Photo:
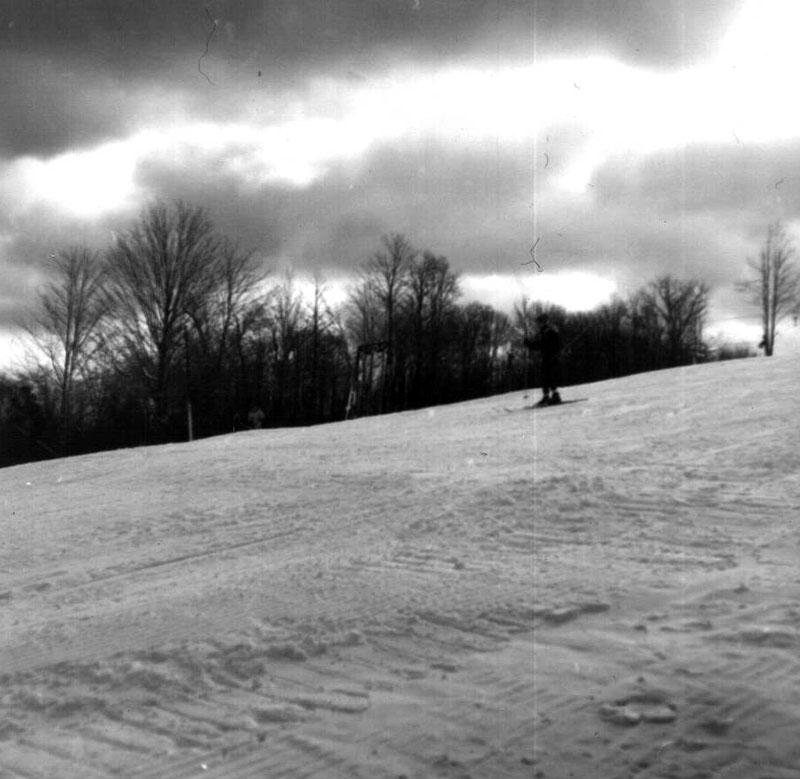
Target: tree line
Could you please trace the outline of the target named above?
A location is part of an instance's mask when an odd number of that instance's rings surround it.
[[[83,247],[69,247],[54,257],[50,281],[42,287],[26,326],[43,359],[36,366],[0,378],[0,466],[48,457],[208,436],[252,427],[305,425],[459,401],[537,385],[538,357],[523,346],[543,311],[560,330],[564,346],[563,383],[568,385],[712,359],[703,331],[708,311],[709,288],[699,281],[663,275],[629,296],[579,314],[536,301],[521,300],[509,314],[479,302],[462,302],[459,277],[447,258],[428,250],[418,251],[403,234],[386,234],[374,254],[360,267],[344,304],[329,306],[324,279],[315,277],[311,294],[302,294],[290,273],[271,280],[253,254],[216,231],[205,209],[182,203],[154,203],[100,255]]]

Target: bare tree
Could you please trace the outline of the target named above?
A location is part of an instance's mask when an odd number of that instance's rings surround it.
[[[677,365],[700,357],[703,346],[703,329],[707,315],[709,289],[706,284],[693,280],[681,280],[666,274],[651,283],[643,295],[645,308],[649,308],[656,314],[662,330],[662,340],[666,343],[669,365]]]
[[[157,419],[165,422],[169,410],[168,391],[172,372],[181,351],[186,326],[193,312],[203,308],[217,287],[219,278],[217,261],[221,248],[220,242],[204,209],[178,202],[171,208],[160,202],[147,207],[133,227],[117,238],[108,255],[109,297],[116,316],[119,337],[126,350],[134,357],[151,388]]]
[[[629,320],[630,310],[628,303],[618,297],[614,297],[610,302],[602,305],[597,309],[598,331],[599,341],[606,356],[607,362],[607,368],[610,376],[615,377],[621,374],[623,330],[625,325]]]
[[[101,324],[107,312],[103,290],[105,269],[96,255],[84,247],[75,246],[60,252],[52,257],[53,279],[39,292],[37,305],[26,327],[35,344],[46,358],[54,376],[58,392],[59,439],[62,450],[67,449],[73,389],[76,378],[87,369],[97,347]]]
[[[444,335],[443,331],[445,318],[454,309],[456,300],[460,295],[458,274],[451,270],[447,258],[426,250],[420,258],[414,258],[409,265],[408,296],[408,305],[413,335],[414,378],[413,387],[415,404],[419,404],[425,399],[435,399],[437,395],[437,373]]]
[[[271,289],[267,297],[266,306],[266,319],[271,338],[271,360],[274,372],[275,392],[275,413],[285,421],[293,420],[300,408],[301,402],[299,387],[301,379],[300,366],[301,352],[300,347],[306,322],[306,313],[302,295],[296,284],[292,270],[287,270],[284,275],[282,281]]]
[[[794,264],[794,248],[780,223],[775,223],[768,226],[766,241],[759,254],[758,259],[748,259],[747,263],[752,277],[738,285],[738,289],[746,294],[749,300],[760,307],[763,334],[761,345],[766,356],[773,355],[777,324],[788,314],[798,310],[800,292],[800,273]]]
[[[361,278],[348,289],[348,297],[344,307],[346,333],[356,345],[376,342],[384,338],[384,323],[379,299],[373,286],[365,276],[362,271]]]
[[[418,253],[402,234],[394,233],[382,237],[383,250],[375,253],[365,266],[365,276],[375,295],[383,306],[384,316],[385,339],[391,349],[394,345],[396,317],[401,301],[402,296],[406,290],[408,281],[408,272],[412,261]]]
[[[311,315],[312,341],[312,354],[311,377],[312,399],[315,414],[319,413],[321,399],[318,391],[319,383],[319,361],[321,325],[322,316],[324,312],[325,302],[324,297],[325,285],[321,272],[315,272],[313,280],[314,285]]]
[[[460,389],[467,397],[477,397],[490,390],[493,370],[500,347],[509,341],[511,336],[511,321],[507,315],[494,309],[489,305],[473,301],[458,309],[458,353]]]
[[[231,404],[240,405],[240,398],[233,399],[240,388],[236,384],[237,355],[241,355],[243,338],[247,335],[251,308],[256,305],[266,275],[252,251],[243,251],[238,243],[223,237],[213,267],[207,271],[216,278],[210,294],[198,300],[188,313],[192,326],[185,329],[187,404],[197,409],[199,423],[213,428],[214,420],[230,419]],[[194,391],[198,387],[202,387],[202,393]]]
[[[407,291],[409,267],[417,252],[402,234],[394,233],[381,238],[385,250],[375,253],[367,263],[366,270],[378,300],[382,303],[385,317],[385,339],[388,345],[386,371],[383,390],[383,409],[388,410],[394,406],[397,389],[398,364],[396,322],[398,312],[402,306],[403,296]]]
[[[212,290],[205,300],[198,300],[197,305],[202,307],[192,312],[195,328],[203,341],[206,352],[213,356],[214,371],[220,372],[231,340],[244,313],[256,297],[266,275],[261,269],[252,251],[243,251],[238,244],[224,238],[221,243],[213,271],[216,277]]]
[[[315,418],[320,417],[323,404],[323,394],[321,370],[322,358],[321,352],[323,339],[337,324],[336,320],[324,296],[328,288],[321,271],[315,271],[313,278],[313,298],[310,313],[311,341],[310,406]]]
[[[271,290],[268,296],[268,303],[273,343],[276,357],[282,359],[288,357],[296,345],[295,341],[303,323],[304,308],[302,296],[296,285],[293,272],[289,270],[284,273],[282,281]]]
[[[348,330],[354,335],[358,345],[383,342],[386,349],[386,370],[383,374],[381,397],[381,411],[385,411],[392,407],[399,390],[395,385],[398,373],[397,364],[397,319],[403,308],[408,290],[409,270],[417,252],[403,235],[395,233],[382,237],[383,249],[378,251],[362,266],[358,280],[349,292],[348,311]]]

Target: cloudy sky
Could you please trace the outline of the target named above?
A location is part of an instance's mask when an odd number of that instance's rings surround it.
[[[732,287],[763,240],[768,223],[780,218],[794,232],[800,204],[800,104],[796,99],[800,5],[790,0],[171,0],[0,0],[0,365],[18,341],[13,326],[47,276],[48,256],[74,243],[104,250],[113,231],[129,226],[147,200],[181,198],[207,208],[217,228],[258,252],[267,267],[308,274],[321,269],[335,292],[389,231],[404,232],[415,246],[446,255],[461,274],[465,294],[503,308],[525,296],[551,299],[570,308],[590,307],[615,292],[624,295],[663,272],[704,280],[715,290],[712,329],[751,336],[752,312]],[[536,241],[536,257],[544,272],[527,263]]]

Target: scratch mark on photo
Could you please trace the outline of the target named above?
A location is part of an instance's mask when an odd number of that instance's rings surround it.
[[[537,267],[537,272],[543,272],[544,269],[535,258],[535,250],[540,240],[538,236],[535,242],[529,251],[532,259],[530,261],[522,263],[523,266],[533,264]]]
[[[207,73],[202,70],[202,61],[208,53],[211,40],[215,33],[217,26],[217,22],[211,15],[208,8],[206,6],[205,10],[209,20],[212,24],[212,28],[207,38],[204,53],[199,57],[197,66],[200,73],[210,84],[215,85]]]

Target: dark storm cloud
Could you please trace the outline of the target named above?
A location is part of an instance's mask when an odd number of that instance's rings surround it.
[[[800,141],[759,145],[738,143],[733,138],[725,145],[697,144],[652,154],[646,157],[611,160],[593,177],[598,202],[605,204],[615,202],[624,206],[647,201],[651,211],[671,220],[685,214],[712,213],[722,216],[729,214],[740,220],[760,222],[777,218],[782,210],[786,213],[797,213],[800,209]]]
[[[23,154],[42,155],[53,154],[75,145],[84,145],[100,142],[123,132],[129,127],[133,107],[122,84],[104,76],[61,68],[52,62],[23,53],[13,54],[0,54],[0,92],[3,96],[2,106],[4,118],[0,126],[0,157],[12,157]]]
[[[408,59],[439,60],[468,51],[476,30],[492,26],[494,17],[525,15],[520,4],[498,5],[469,0],[439,0],[419,4],[394,0],[236,0],[164,0],[71,0],[5,0],[0,14],[1,88],[5,97],[4,114],[11,119],[3,125],[0,150],[7,155],[21,153],[44,154],[92,142],[120,131],[147,107],[132,94],[149,90],[179,93],[198,118],[235,114],[245,101],[301,87],[311,76],[331,76],[354,82],[367,80],[371,74]]]
[[[189,50],[201,53],[211,26],[206,10],[220,24],[214,39],[215,50],[224,56],[249,57],[256,51],[264,57],[263,64],[298,61],[326,63],[344,56],[356,58],[395,48],[413,51],[422,56],[451,56],[474,48],[480,40],[486,52],[500,43],[531,56],[534,42],[548,52],[573,53],[591,48],[640,61],[677,65],[707,55],[738,4],[733,0],[712,0],[688,4],[680,0],[510,0],[73,0],[5,0],[0,18],[0,32],[5,46],[58,51],[67,56],[90,57],[111,67],[152,70]]]
[[[696,3],[687,3],[681,0],[573,0],[537,0],[534,21],[537,45],[541,55],[555,55],[574,52],[608,54],[632,64],[663,67],[675,67],[695,63],[714,55],[719,39],[725,32],[740,4],[735,0],[706,0]]]
[[[534,230],[532,208],[533,174],[530,149],[524,146],[457,151],[441,143],[431,143],[410,147],[380,150],[362,162],[357,193],[365,207],[374,202],[382,207],[385,222],[394,230],[404,231],[417,246],[447,255],[458,268],[466,272],[515,272],[521,262],[528,259],[527,252]]]
[[[602,52],[641,65],[676,66],[709,55],[730,17],[733,0],[686,5],[678,0],[613,0],[601,3],[592,0],[342,0],[6,0],[0,6],[0,87],[7,119],[0,134],[0,154],[48,154],[76,145],[86,145],[120,133],[147,108],[139,94],[147,90],[180,93],[197,117],[230,116],[242,103],[302,86],[310,77],[324,75],[354,82],[366,80],[398,63],[470,61],[491,64]]]
[[[718,289],[729,287],[744,276],[747,258],[756,256],[765,237],[768,224],[781,220],[789,220],[800,211],[800,168],[797,163],[800,141],[766,146],[734,143],[720,146],[700,145],[658,153],[635,161],[610,160],[594,177],[597,208],[605,225],[615,225],[627,236],[632,259],[625,272],[630,277],[632,271],[647,269],[650,275],[666,272],[698,278]]]
[[[327,229],[307,242],[307,252],[315,254],[323,251],[328,233],[336,236],[345,269],[365,242],[371,240],[370,250],[377,248],[380,232],[403,232],[416,247],[446,255],[458,270],[466,272],[515,272],[525,259],[533,226],[530,193],[532,189],[531,170],[525,165],[526,153],[519,149],[484,151],[456,151],[442,143],[432,143],[375,151],[356,165],[342,167],[338,173],[344,186],[332,191],[320,188],[318,195],[318,210]]]
[[[763,241],[768,223],[789,219],[800,210],[800,168],[797,164],[800,142],[766,145],[732,143],[721,145],[697,145],[655,153],[644,157],[612,158],[596,171],[590,193],[592,208],[582,215],[580,207],[569,211],[569,223],[560,228],[571,253],[590,266],[589,254],[603,255],[606,273],[611,268],[618,280],[634,285],[663,273],[700,279],[717,288],[729,287],[744,274],[746,258],[754,256]]]
[[[0,244],[0,261],[9,272],[4,281],[8,281],[14,274],[24,269],[41,279],[46,277],[48,265],[53,254],[74,245],[84,245],[93,250],[103,251],[111,239],[111,231],[119,223],[110,218],[87,224],[78,224],[46,207],[40,207],[22,216],[15,217],[12,225],[5,219],[0,220],[0,234],[11,235],[10,239]]]
[[[17,327],[22,323],[29,310],[29,304],[34,298],[34,287],[39,277],[27,268],[12,268],[0,259],[0,272],[5,280],[0,288],[0,331]]]
[[[212,157],[200,161],[190,170],[166,163],[151,163],[140,167],[138,184],[169,199],[178,198],[206,207],[219,229],[266,255],[288,257],[307,268],[324,267],[349,273],[379,247],[381,234],[402,231],[414,245],[448,255],[462,271],[516,270],[527,257],[529,238],[533,232],[531,200],[532,180],[524,148],[488,152],[454,151],[441,142],[378,149],[357,162],[335,164],[316,182],[304,188],[269,185],[257,187],[244,183],[236,176],[222,173]]]
[[[379,52],[389,56],[394,48],[439,57],[460,51],[474,39],[473,29],[484,29],[507,18],[516,22],[533,16],[526,2],[487,3],[480,0],[248,0],[74,0],[68,3],[37,0],[7,0],[0,27],[6,47],[42,51],[64,58],[90,59],[113,69],[154,73],[189,54],[196,58],[204,52],[209,35],[209,65],[214,57],[238,60],[256,57],[260,68],[293,64],[323,68],[338,60],[374,61]]]

